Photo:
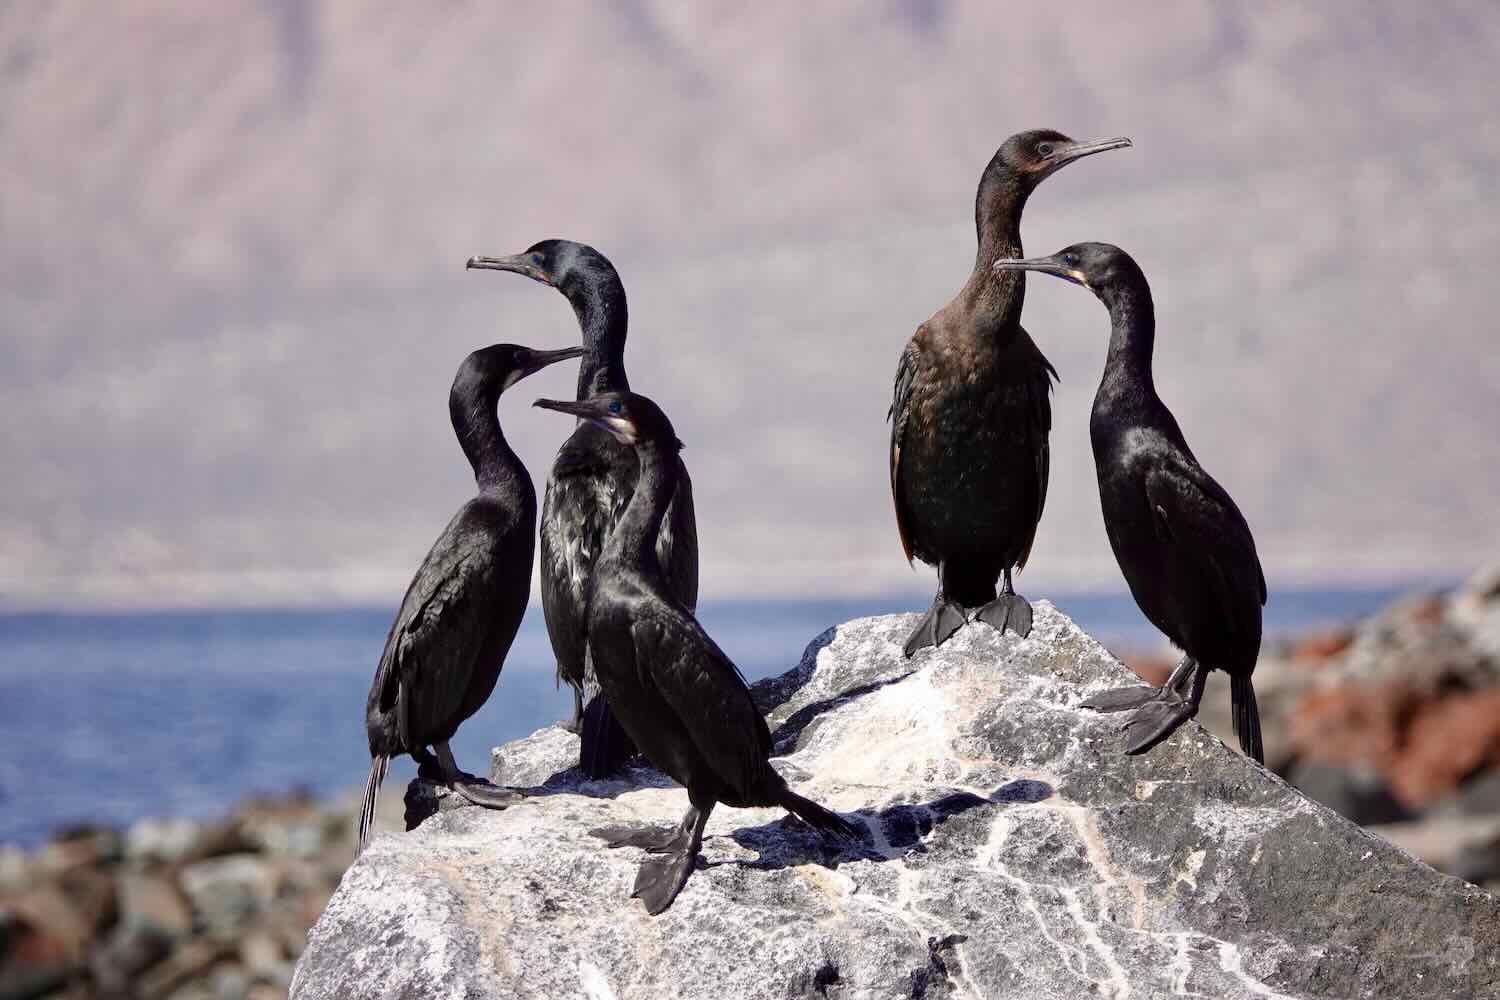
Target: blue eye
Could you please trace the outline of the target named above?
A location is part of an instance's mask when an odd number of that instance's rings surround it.
[[[608,410],[612,414],[619,414],[622,409],[621,403],[617,400],[609,402]]]

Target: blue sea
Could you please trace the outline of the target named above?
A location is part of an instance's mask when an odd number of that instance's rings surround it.
[[[365,698],[392,613],[391,609],[0,615],[0,843],[34,844],[59,826],[80,822],[125,825],[145,816],[215,816],[254,792],[275,793],[298,787],[326,796],[362,784],[369,763],[362,724]],[[699,610],[703,623],[752,681],[794,667],[806,645],[826,627],[857,616],[919,609],[924,597],[857,600],[711,602]],[[529,611],[492,699],[458,734],[452,745],[462,767],[487,774],[489,748],[569,715],[572,699],[554,684],[553,665],[540,610]],[[1287,633],[1362,617],[1409,588],[1279,591],[1267,609],[1268,633]],[[1045,595],[1113,649],[1155,650],[1163,646],[1127,594]],[[405,781],[413,769],[405,759],[393,766],[393,782]]]

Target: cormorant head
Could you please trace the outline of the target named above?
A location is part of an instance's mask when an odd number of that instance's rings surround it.
[[[1072,245],[1050,256],[1025,259],[1001,259],[994,262],[993,269],[997,272],[1011,270],[1037,271],[1057,276],[1089,289],[1108,304],[1110,296],[1120,289],[1147,283],[1144,274],[1130,255],[1116,246],[1104,243],[1090,242]]]
[[[451,398],[471,400],[491,396],[495,397],[524,378],[552,364],[581,356],[584,348],[577,346],[551,351],[540,351],[513,344],[496,344],[472,352],[461,364],[453,384]]]
[[[467,262],[467,269],[489,269],[507,271],[524,275],[542,283],[555,287],[571,298],[574,293],[597,287],[621,284],[618,274],[609,260],[591,246],[564,239],[547,239],[535,244],[522,253],[503,257],[473,256]]]
[[[573,415],[601,427],[623,444],[630,446],[656,444],[679,450],[683,447],[665,413],[650,398],[629,391],[602,393],[584,400],[570,401],[537,399],[533,406]]]
[[[1008,138],[991,161],[991,168],[1003,165],[1028,191],[1060,168],[1081,158],[1104,151],[1132,146],[1131,139],[1124,137],[1079,142],[1051,129],[1038,129],[1019,133]]]

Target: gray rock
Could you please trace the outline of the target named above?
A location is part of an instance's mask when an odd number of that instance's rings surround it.
[[[260,856],[252,854],[235,854],[194,863],[181,870],[180,883],[193,908],[196,918],[212,933],[231,936],[256,914],[268,908],[275,897],[276,883],[275,875],[268,864]]]
[[[1500,903],[1487,893],[1433,870],[1305,797],[1192,724],[1142,759],[1119,754],[1118,721],[1078,709],[1088,693],[1131,681],[1128,672],[1056,610],[1042,602],[1028,640],[967,627],[939,651],[904,661],[899,650],[914,616],[858,620],[819,636],[794,672],[756,686],[782,755],[775,764],[802,792],[865,823],[864,847],[831,847],[778,810],[718,810],[709,824],[705,861],[670,910],[652,919],[629,894],[641,851],[604,849],[586,831],[609,822],[675,822],[687,805],[685,793],[648,770],[616,782],[579,783],[568,768],[577,753],[573,738],[553,728],[502,748],[500,775],[507,783],[538,786],[532,800],[502,812],[467,808],[440,812],[410,834],[380,836],[348,873],[311,934],[292,983],[293,997],[585,997],[594,998],[871,997],[1159,998],[1500,996]]]

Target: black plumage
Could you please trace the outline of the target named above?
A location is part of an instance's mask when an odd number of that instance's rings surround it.
[[[941,643],[973,616],[994,626],[1027,636],[1033,619],[1029,602],[1013,592],[1012,571],[1025,567],[1045,502],[1049,468],[1050,390],[1057,373],[1020,324],[1025,278],[1016,272],[994,272],[995,259],[1021,257],[1020,220],[1027,198],[1039,183],[1066,164],[1093,153],[1130,145],[1124,138],[1081,143],[1048,129],[1012,135],[997,151],[981,177],[975,207],[978,250],[971,276],[955,298],[919,327],[899,359],[891,407],[890,476],[897,523],[905,555],[938,567],[939,587],[931,609],[905,644],[906,655]]]
[[[541,593],[543,609],[560,679],[572,686],[575,702],[574,724],[580,732],[580,764],[586,776],[598,778],[617,770],[636,750],[615,719],[587,661],[587,601],[597,560],[634,491],[638,475],[636,452],[584,420],[559,450],[546,485],[541,518]],[[623,284],[609,260],[588,245],[556,239],[539,242],[523,253],[507,257],[474,257],[468,267],[512,271],[557,288],[574,308],[582,333],[584,353],[579,370],[577,400],[586,400],[599,393],[630,391],[623,358],[629,316]],[[658,556],[673,594],[690,612],[696,605],[698,586],[698,551],[691,481],[679,457],[677,486],[659,535]]]
[[[639,869],[633,892],[653,915],[668,907],[687,880],[697,856],[708,817],[717,803],[740,807],[782,806],[816,828],[854,839],[856,832],[844,819],[791,791],[770,764],[771,735],[738,669],[705,632],[668,582],[659,555],[659,533],[680,476],[679,441],[666,415],[647,398],[631,393],[607,392],[576,402],[539,400],[536,405],[586,419],[637,452],[641,471],[634,493],[594,569],[587,635],[589,655],[604,693],[628,735],[653,764],[687,788],[691,806],[678,827],[670,829],[615,827],[594,831],[612,846],[639,846],[653,853]]]
[[[1072,246],[1048,258],[997,261],[997,270],[1027,269],[1056,275],[1091,289],[1110,309],[1111,333],[1108,357],[1091,413],[1090,430],[1105,526],[1114,553],[1135,600],[1150,621],[1187,655],[1162,688],[1136,687],[1106,693],[1085,704],[1100,711],[1138,709],[1126,724],[1128,753],[1143,752],[1197,713],[1208,671],[1217,668],[1230,674],[1234,727],[1244,753],[1263,762],[1263,748],[1252,678],[1260,647],[1266,583],[1250,529],[1231,497],[1198,463],[1174,417],[1156,393],[1152,369],[1155,322],[1151,292],[1145,276],[1130,255],[1109,244],[1089,243]]]
[[[447,741],[490,697],[529,600],[536,517],[535,490],[526,469],[504,439],[497,416],[498,397],[508,386],[552,363],[582,355],[577,347],[546,353],[504,343],[475,351],[461,364],[450,391],[450,417],[459,442],[474,471],[479,493],[459,510],[432,547],[411,582],[392,625],[367,699],[366,722],[371,764],[358,831],[358,851],[366,845],[380,787],[392,757],[408,753],[427,774],[480,805],[498,807],[513,801],[517,793],[496,787],[458,770]]]

